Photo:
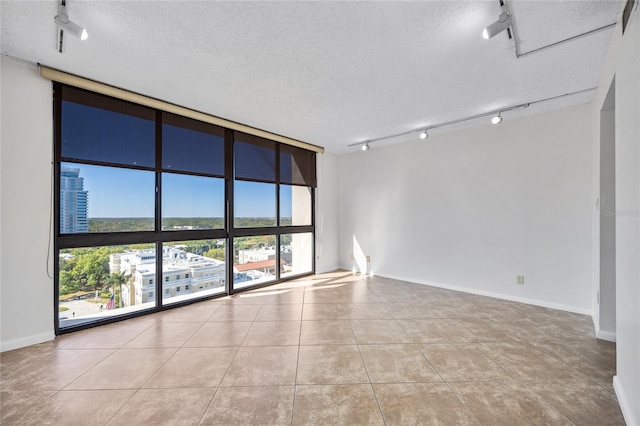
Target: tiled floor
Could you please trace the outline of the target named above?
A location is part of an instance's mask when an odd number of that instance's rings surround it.
[[[366,424],[607,425],[624,424],[611,384],[615,369],[615,345],[595,339],[590,317],[393,280],[334,272],[131,320],[59,337],[55,341],[1,354],[1,425],[243,425]]]

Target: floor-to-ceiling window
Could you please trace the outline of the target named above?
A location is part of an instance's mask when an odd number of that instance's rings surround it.
[[[56,331],[62,332],[154,311],[269,283],[314,272],[314,229],[313,200],[316,181],[314,152],[140,105],[56,83],[54,87],[56,131],[55,144],[55,175]]]

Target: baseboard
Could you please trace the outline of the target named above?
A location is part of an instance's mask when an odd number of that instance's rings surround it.
[[[617,375],[613,377],[613,385],[618,401],[620,407],[625,421],[627,425],[632,426],[638,426],[640,423],[635,419],[628,399],[625,394],[624,390]]]
[[[595,332],[597,340],[598,339],[607,341],[612,342],[616,342],[616,333],[600,330],[600,329],[596,327]]]
[[[0,342],[0,352],[3,352],[24,347],[53,340],[55,336],[53,332],[45,332],[47,333],[42,333],[11,340],[5,341]]]
[[[337,271],[346,268],[343,268],[338,265],[333,265],[333,266],[317,269],[316,270],[316,274],[320,274],[325,273]]]
[[[511,301],[559,310],[592,316],[592,310],[566,305],[553,303],[527,298],[480,290],[459,286],[424,280],[418,280],[412,277],[407,277],[390,274],[376,274],[376,276],[404,281],[452,290]]]

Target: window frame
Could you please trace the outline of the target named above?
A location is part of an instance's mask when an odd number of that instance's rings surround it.
[[[198,122],[205,126],[218,127],[224,129],[224,176],[162,168],[162,139],[163,111],[124,100],[119,101],[154,111],[155,117],[155,167],[111,163],[106,161],[77,159],[62,156],[62,111],[63,91],[67,88],[87,94],[93,101],[103,99],[107,103],[116,98],[57,82],[53,82],[54,116],[54,201],[54,330],[57,335],[94,327],[215,298],[230,296],[236,293],[267,286],[314,274],[316,269],[315,249],[315,186],[299,185],[311,188],[311,224],[303,226],[280,226],[280,148],[284,143],[262,138],[269,143],[275,143],[276,177],[275,181],[276,199],[276,226],[234,228],[234,137],[236,131],[204,122]],[[155,244],[156,270],[153,280],[155,299],[154,307],[130,313],[118,314],[78,325],[60,326],[59,307],[60,250],[90,247],[141,244]],[[153,171],[155,175],[154,231],[139,231],[60,234],[60,175],[62,163],[104,166],[126,169]],[[165,294],[162,263],[162,247],[165,242],[218,239],[225,240],[226,259],[225,263],[225,287],[223,293],[167,304],[163,302]],[[279,266],[275,268],[276,273],[275,280],[262,284],[235,289],[233,283],[233,244],[234,238],[266,235],[275,236],[276,244],[276,266],[280,263],[281,234],[311,233],[313,238],[311,272],[282,278]],[[162,173],[167,173],[224,178],[225,198],[223,229],[162,230]],[[314,178],[316,173],[315,161],[313,167]],[[243,181],[262,181],[242,178]],[[291,182],[282,184],[292,186]]]

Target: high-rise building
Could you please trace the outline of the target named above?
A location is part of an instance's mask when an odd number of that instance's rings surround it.
[[[60,190],[60,233],[81,233],[88,232],[88,221],[87,217],[88,203],[88,191],[84,190],[84,179],[78,175],[81,173],[79,168],[61,167]]]

